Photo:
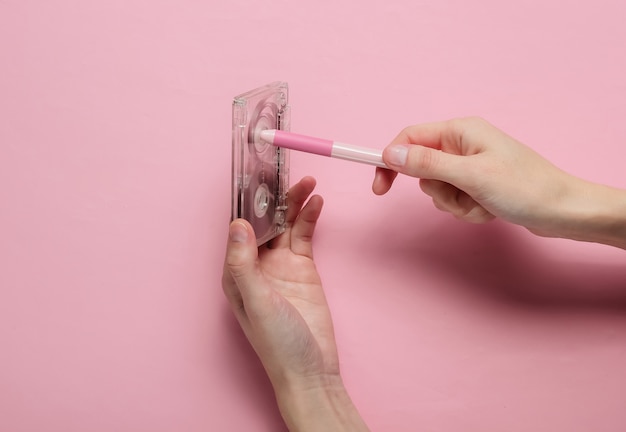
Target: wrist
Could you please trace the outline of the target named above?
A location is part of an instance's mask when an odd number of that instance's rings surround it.
[[[282,416],[290,432],[308,432],[338,430],[353,431],[369,431],[351,400],[340,376],[341,375],[326,375],[287,380],[278,385],[274,385],[277,402]]]
[[[601,243],[626,249],[626,191],[603,185],[576,179],[571,185],[569,190],[562,202],[552,225],[551,236],[583,241]]]

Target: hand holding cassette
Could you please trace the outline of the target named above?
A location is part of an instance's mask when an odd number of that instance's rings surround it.
[[[312,239],[323,204],[322,198],[316,195],[307,200],[316,185],[313,177],[306,177],[289,189],[285,232],[258,248],[252,226],[245,219],[236,219],[230,226],[222,284],[234,314],[259,357],[272,383],[280,411],[289,430],[367,430],[344,386],[340,375],[337,349],[331,317],[318,272],[313,261]]]

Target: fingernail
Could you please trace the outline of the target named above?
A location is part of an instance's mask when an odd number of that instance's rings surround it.
[[[247,241],[248,237],[248,232],[247,228],[243,223],[239,222],[233,222],[230,226],[229,232],[230,240],[237,243],[243,243]]]
[[[387,162],[393,165],[398,166],[404,166],[406,162],[409,148],[405,145],[397,144],[399,145],[394,145],[388,148],[387,153]]]

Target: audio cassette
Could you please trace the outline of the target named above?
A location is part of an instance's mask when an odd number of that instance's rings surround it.
[[[260,139],[261,131],[272,129],[289,131],[290,112],[288,104],[288,85],[284,82],[275,82],[234,97],[232,116],[233,123],[232,134],[232,219],[243,218],[250,222],[254,229],[259,247],[286,230],[287,193],[289,185],[289,150],[273,146]]]

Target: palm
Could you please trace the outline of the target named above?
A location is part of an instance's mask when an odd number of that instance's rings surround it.
[[[247,337],[257,352],[271,379],[293,374],[304,376],[338,374],[338,360],[331,317],[318,273],[313,260],[311,239],[323,204],[321,197],[315,196],[306,202],[315,185],[315,180],[307,176],[289,190],[287,218],[289,228],[285,232],[257,250],[251,242],[238,252],[243,255],[230,262],[228,250],[223,283],[224,290]]]
[[[293,335],[298,337],[307,346],[311,349],[308,353],[308,366],[314,368],[321,368],[321,370],[308,370],[314,373],[336,373],[338,366],[337,354],[331,317],[318,272],[312,259],[306,256],[298,255],[287,246],[275,249],[263,249],[259,257],[263,275],[276,294],[279,306],[273,305],[276,309],[284,308],[295,313],[284,314],[283,318],[289,320],[283,324],[289,326]],[[296,344],[294,348],[300,349],[303,344]],[[303,353],[291,352],[290,355],[300,355]],[[288,231],[283,236],[288,236],[292,233]]]

